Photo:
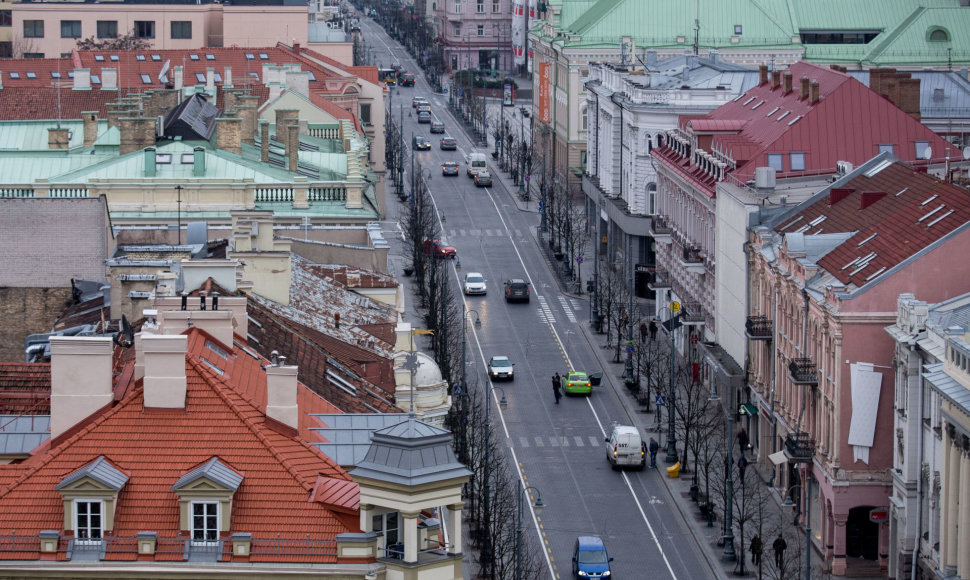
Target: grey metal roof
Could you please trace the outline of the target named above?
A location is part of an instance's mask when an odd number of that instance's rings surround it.
[[[196,93],[184,101],[169,113],[165,120],[165,136],[180,136],[184,139],[199,139],[210,140],[216,126],[215,119],[219,116],[220,110],[214,105],[209,103],[204,95]]]
[[[371,435],[376,431],[401,422],[406,416],[399,413],[363,413],[359,414],[312,414],[324,427],[311,427],[311,431],[319,433],[326,443],[313,443],[320,451],[344,468],[356,465],[364,459],[371,443]]]
[[[0,415],[0,455],[20,455],[28,453],[50,438],[50,415]]]
[[[128,476],[123,473],[114,467],[106,460],[105,456],[102,455],[90,463],[68,475],[57,485],[55,489],[61,489],[85,477],[89,477],[94,480],[117,491],[121,489],[128,480]]]
[[[912,78],[920,79],[920,115],[925,117],[947,118],[945,117],[964,118],[970,117],[970,83],[958,73],[953,71],[905,71],[910,73]],[[866,86],[870,86],[870,72],[866,71],[847,71],[848,74]]]
[[[242,482],[243,477],[223,463],[216,457],[214,457],[204,464],[192,470],[177,480],[170,490],[175,491],[203,477],[207,478],[229,489],[235,491]]]
[[[925,366],[925,370],[924,377],[927,382],[955,405],[961,408],[966,415],[970,416],[970,391],[956,380],[945,373],[943,369],[943,363],[939,363]]]
[[[406,420],[374,432],[371,444],[365,457],[352,472],[352,476],[411,486],[470,476],[471,472],[457,460],[452,449],[452,437],[450,432],[408,417]]]

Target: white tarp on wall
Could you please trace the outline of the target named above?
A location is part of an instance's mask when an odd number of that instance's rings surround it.
[[[882,373],[875,372],[873,363],[852,363],[850,369],[852,412],[848,439],[848,443],[853,446],[854,460],[869,463],[869,450],[873,444],[882,377]]]

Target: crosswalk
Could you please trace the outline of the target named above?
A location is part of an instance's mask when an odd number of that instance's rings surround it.
[[[552,310],[545,297],[541,295],[537,295],[537,299],[539,303],[538,315],[541,320],[550,324],[556,324],[557,321],[552,311]]]
[[[572,447],[579,448],[584,448],[589,447],[596,448],[602,445],[602,440],[595,436],[535,436],[531,437],[523,436],[518,436],[519,448],[527,448],[531,447],[540,448],[568,448]]]
[[[559,296],[558,298],[567,318],[569,322],[576,323],[577,321],[576,317],[573,312],[571,308],[568,300],[563,296]]]
[[[445,237],[451,239],[459,239],[469,237],[506,237],[510,235],[515,239],[522,239],[525,233],[519,229],[506,230],[501,228],[490,229],[462,228],[446,228],[442,230]]]

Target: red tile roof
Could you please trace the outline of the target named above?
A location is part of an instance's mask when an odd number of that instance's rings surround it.
[[[861,174],[833,189],[800,212],[785,219],[778,231],[783,234],[799,231],[807,224],[819,220],[816,225],[804,230],[804,234],[855,232],[852,236],[820,259],[818,265],[844,284],[864,285],[873,275],[896,266],[970,221],[970,195],[963,189],[912,169],[907,164],[895,162],[870,177]],[[864,260],[870,253],[874,255],[863,268],[863,261],[847,266],[855,260]]]
[[[48,86],[39,87],[23,86],[9,87],[5,85],[0,92],[0,100],[3,104],[0,108],[0,120],[57,119],[59,114],[61,119],[80,119],[83,111],[97,111],[99,118],[105,118],[107,104],[117,101],[120,96],[127,96],[129,92],[119,95],[119,91],[103,91],[99,90],[83,91],[74,91],[69,87],[58,89]]]
[[[216,340],[200,329],[190,329],[186,360],[187,390],[185,410],[145,410],[141,382],[115,407],[81,424],[78,430],[49,449],[41,449],[21,466],[0,466],[0,510],[9,521],[17,521],[17,535],[31,535],[45,529],[63,529],[63,500],[54,487],[67,475],[101,455],[131,475],[119,495],[115,515],[114,536],[129,537],[146,530],[155,531],[164,539],[179,536],[179,503],[171,487],[188,469],[214,457],[245,476],[233,498],[230,529],[222,532],[247,532],[257,539],[295,539],[332,540],[338,533],[359,531],[357,518],[347,513],[353,495],[347,473],[298,436],[285,435],[268,423],[259,403],[249,396],[253,391],[253,374],[266,375],[254,367],[262,360],[236,348],[230,356],[236,360],[219,375],[202,358],[208,349],[207,342]],[[336,562],[336,556],[321,554],[309,556],[252,556],[249,560]],[[320,477],[336,486],[333,493],[320,489]],[[125,559],[124,555],[108,553],[107,559]],[[319,498],[334,499],[333,509]]]
[[[17,415],[24,414],[50,414],[51,371],[49,363],[0,363],[0,415],[7,414]]]

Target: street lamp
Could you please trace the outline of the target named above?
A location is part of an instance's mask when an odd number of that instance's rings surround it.
[[[806,553],[805,562],[805,580],[811,580],[811,535],[810,518],[811,506],[810,505],[804,510],[805,518],[805,532],[806,538],[805,549]],[[786,498],[783,504],[786,507],[797,507],[791,498],[791,492],[797,488],[803,491],[802,484],[796,484],[788,489],[786,493]],[[805,495],[807,505],[811,502],[811,473],[806,473],[805,482],[807,486],[807,492]]]
[[[727,400],[728,432],[727,430],[728,446],[726,461],[726,483],[727,487],[726,494],[727,499],[725,507],[725,525],[724,548],[721,560],[734,561],[738,558],[734,547],[733,524],[733,479],[732,475],[733,463],[733,450],[734,440],[733,436],[734,400],[734,389],[729,387],[729,392]]]
[[[537,514],[545,507],[541,497],[541,492],[537,487],[531,486],[525,486],[520,488],[517,494],[517,518],[515,548],[515,580],[521,580],[522,576],[521,542],[522,530],[521,519],[522,521],[522,498],[523,492],[527,494],[530,490],[535,492],[537,496],[536,501],[531,504]]]
[[[634,269],[631,267],[631,272],[630,285],[628,290],[629,294],[628,319],[628,335],[625,366],[625,382],[628,388],[632,388],[639,381],[634,377],[633,358],[634,347],[633,328],[634,320],[633,305],[633,301],[635,286]]]
[[[680,310],[680,305],[677,301],[672,301],[669,306],[662,307],[661,310],[669,313],[668,321],[670,326],[669,330],[671,339],[669,388],[668,413],[668,437],[665,461],[672,464],[678,462],[678,456],[676,444],[675,421],[675,407],[676,395],[674,381],[676,348],[675,347],[675,336],[677,312]]]

